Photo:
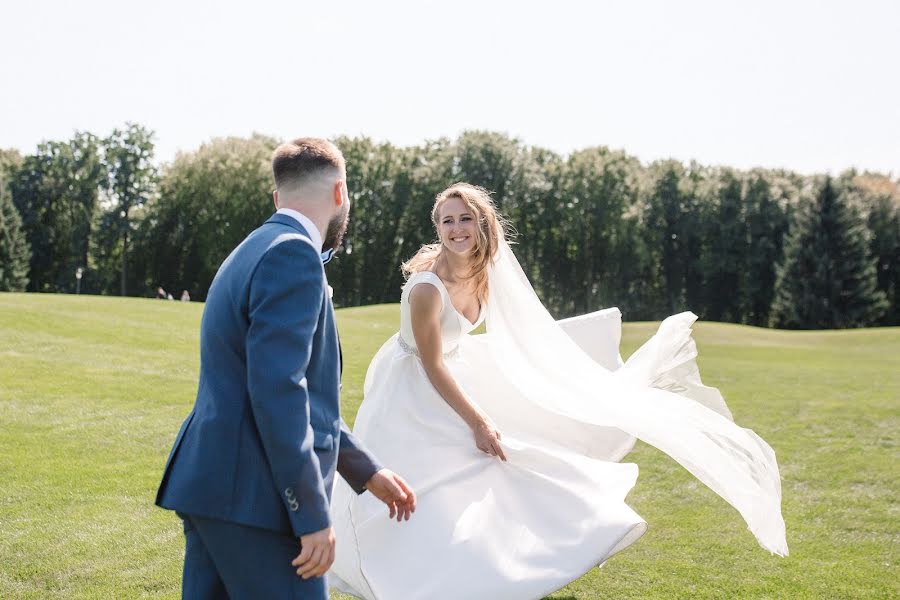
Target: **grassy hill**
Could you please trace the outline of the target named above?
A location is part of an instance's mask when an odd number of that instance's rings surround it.
[[[897,562],[900,549],[900,328],[823,332],[788,332],[702,322],[695,328],[705,383],[721,388],[738,422],[762,435],[777,451],[784,483],[784,511],[792,556],[781,560],[760,549],[735,511],[660,452],[641,444],[628,459],[641,465],[641,476],[628,501],[650,524],[650,531],[636,545],[551,597],[555,599],[632,598],[887,598],[900,596]],[[172,440],[193,402],[198,366],[197,335],[202,305],[150,300],[48,295],[0,294],[0,598],[96,598],[179,597],[183,539],[176,516],[152,506],[156,488]],[[346,359],[344,411],[351,423],[359,402],[367,360],[399,324],[396,305],[339,310],[338,316]],[[655,323],[626,324],[622,342],[625,357],[654,332]]]

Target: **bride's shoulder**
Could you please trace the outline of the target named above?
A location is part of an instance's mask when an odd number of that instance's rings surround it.
[[[434,273],[430,271],[422,271],[412,274],[404,286],[403,295],[410,302],[414,297],[417,301],[421,300],[426,302],[443,304],[443,293],[444,287],[439,277]],[[431,285],[418,285],[423,283]]]
[[[429,283],[436,287],[442,288],[443,284],[440,278],[436,273],[427,270],[423,270],[410,275],[403,288],[412,288],[419,283]]]

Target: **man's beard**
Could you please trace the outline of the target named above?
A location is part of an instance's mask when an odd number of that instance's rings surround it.
[[[341,212],[331,219],[328,225],[323,244],[323,250],[333,249],[336,252],[341,245],[349,223],[349,203],[344,201]]]

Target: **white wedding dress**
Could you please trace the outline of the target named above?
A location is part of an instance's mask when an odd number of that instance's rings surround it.
[[[773,452],[757,435],[734,425],[719,392],[700,383],[689,329],[696,317],[685,312],[665,320],[656,335],[619,369],[613,360],[587,356],[589,323],[575,320],[561,327],[542,307],[506,244],[489,277],[490,300],[474,324],[455,310],[441,280],[431,272],[418,273],[409,279],[401,295],[401,330],[383,345],[369,366],[354,432],[382,463],[403,476],[417,493],[418,507],[410,522],[390,521],[385,506],[369,494],[357,495],[337,477],[331,507],[337,542],[337,557],[328,575],[330,586],[360,598],[385,600],[516,599],[541,598],[572,581],[637,540],[646,531],[647,523],[624,502],[638,475],[638,465],[618,462],[633,446],[636,435],[668,453],[738,509],[764,547],[783,556],[787,551],[780,511],[780,484]],[[463,391],[496,423],[508,463],[477,450],[471,430],[433,387],[417,354],[410,318],[409,294],[414,285],[436,286],[442,296],[441,328],[445,364]],[[487,334],[468,335],[487,318]]]

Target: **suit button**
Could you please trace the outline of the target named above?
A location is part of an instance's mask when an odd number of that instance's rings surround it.
[[[299,505],[296,500],[293,500],[291,504],[290,505],[291,510],[294,512],[295,512],[299,509]]]
[[[284,493],[287,498],[290,499],[294,498],[294,492],[292,488],[289,487],[285,489]]]

